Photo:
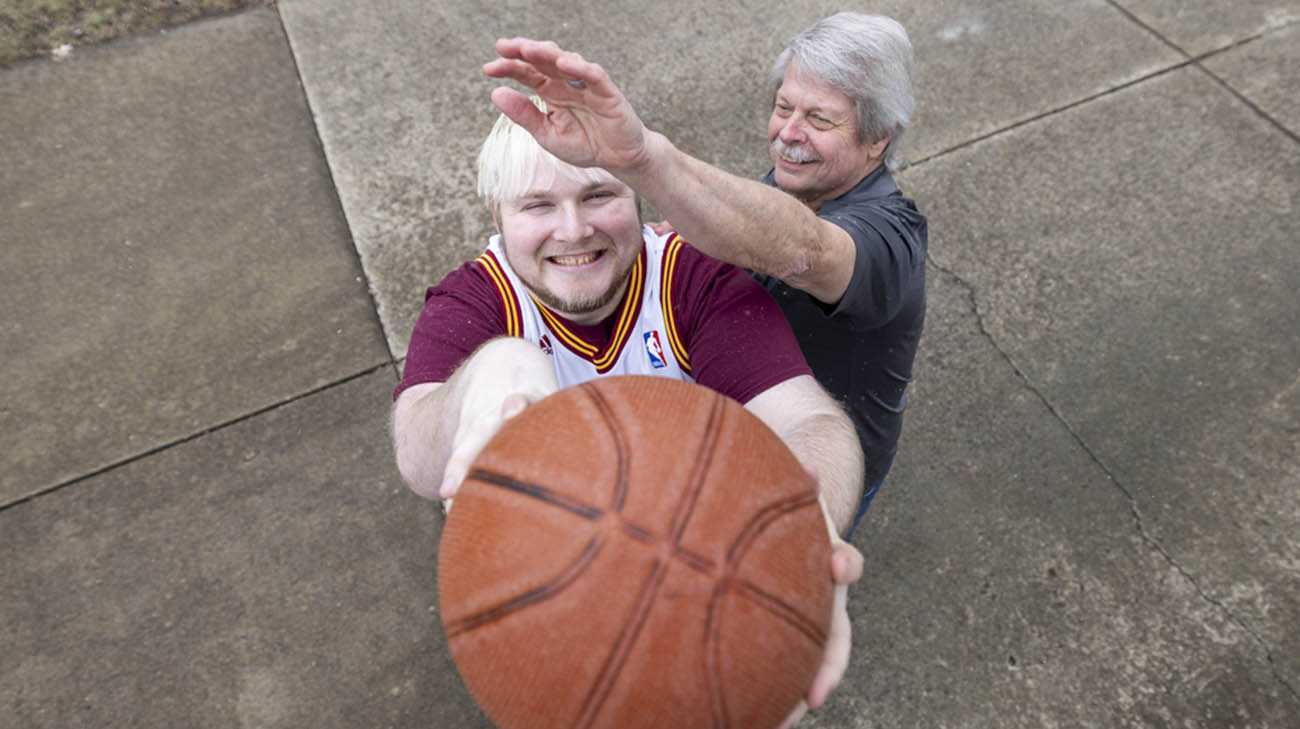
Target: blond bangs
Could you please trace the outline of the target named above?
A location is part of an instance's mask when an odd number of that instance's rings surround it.
[[[478,195],[490,204],[494,204],[523,197],[531,192],[548,189],[559,177],[584,184],[599,184],[613,177],[601,168],[580,168],[562,161],[542,148],[529,133],[502,114],[497,120],[479,152],[477,163],[478,178],[477,189]],[[533,102],[541,111],[546,112],[545,102],[536,97],[532,97]]]

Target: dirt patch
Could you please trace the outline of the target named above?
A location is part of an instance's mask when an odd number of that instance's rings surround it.
[[[32,57],[52,55],[57,58],[71,52],[78,46],[103,42],[115,38],[167,28],[203,17],[224,14],[256,6],[274,6],[274,2],[261,0],[0,0],[0,68]]]

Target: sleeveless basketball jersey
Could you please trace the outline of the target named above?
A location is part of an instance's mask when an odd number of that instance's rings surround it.
[[[552,360],[561,388],[609,375],[646,375],[667,377],[692,382],[688,354],[678,333],[672,309],[672,278],[678,256],[685,242],[675,234],[660,236],[647,227],[643,229],[644,246],[632,271],[622,303],[613,315],[616,319],[612,336],[602,348],[583,340],[553,312],[533,297],[509,265],[498,234],[491,237],[488,250],[476,260],[493,282],[505,316],[507,335],[520,337],[538,345]]]

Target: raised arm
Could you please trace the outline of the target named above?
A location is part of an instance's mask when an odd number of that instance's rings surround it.
[[[677,149],[665,136],[646,128],[622,93],[598,64],[590,63],[576,53],[563,51],[555,44],[519,38],[497,41],[498,58],[483,67],[490,77],[514,79],[547,102],[548,112],[542,113],[520,92],[501,86],[491,96],[500,110],[534,135],[545,148],[571,164],[603,166],[656,207],[692,245],[717,258],[779,278],[829,304],[839,300],[850,281],[856,249],[845,230],[822,219],[799,200],[775,188],[722,171]]]
[[[450,500],[454,496],[474,459],[504,422],[520,412],[528,405],[558,389],[553,366],[536,346],[517,338],[499,338],[487,342],[465,361],[446,382],[415,385],[400,393],[392,411],[392,431],[398,469],[408,486],[425,498]]]

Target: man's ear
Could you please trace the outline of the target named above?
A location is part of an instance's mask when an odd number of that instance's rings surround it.
[[[871,159],[881,159],[884,151],[892,139],[894,135],[886,135],[880,139],[868,143],[868,152]]]
[[[501,224],[498,205],[494,202],[490,201],[486,204],[493,220],[495,229],[498,234],[501,233]]]

